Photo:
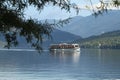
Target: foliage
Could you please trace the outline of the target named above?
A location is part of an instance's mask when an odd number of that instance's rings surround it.
[[[87,38],[84,39],[79,41],[78,39],[76,42],[77,43],[79,43],[82,48],[103,48],[101,49],[106,48],[110,48],[114,49],[112,48],[116,49],[120,49],[120,31],[115,31],[113,32],[109,32],[98,36],[94,36]]]
[[[105,12],[108,12],[108,10],[114,7],[119,8],[120,4],[120,0],[99,0],[99,3],[98,4],[94,6],[92,0],[90,0],[90,2],[91,6],[86,6],[86,8],[92,10],[93,11],[93,15],[95,16],[99,16],[97,15],[101,14]],[[91,7],[91,8],[90,9],[90,7]]]
[[[54,28],[54,26],[61,26],[64,22],[65,24],[67,20],[63,21],[59,21],[59,22],[54,24],[50,24],[46,21],[43,23],[36,20],[31,19],[33,18],[27,19],[25,19],[24,12],[25,8],[26,8],[31,5],[35,5],[33,6],[36,7],[39,11],[43,9],[46,4],[51,4],[55,6],[59,6],[61,9],[65,9],[65,10],[69,11],[70,7],[69,5],[70,5],[68,1],[64,0],[58,0],[60,1],[54,0],[0,0],[0,34],[5,37],[5,42],[6,40],[7,44],[5,47],[10,48],[12,46],[17,46],[18,44],[17,36],[18,38],[18,36],[22,36],[26,39],[27,43],[31,44],[32,47],[35,47],[35,49],[40,50],[42,49],[41,45],[44,37],[45,39],[46,37],[50,38],[51,36],[50,34]]]

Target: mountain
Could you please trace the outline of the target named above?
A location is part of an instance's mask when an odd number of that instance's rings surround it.
[[[98,36],[93,36],[80,40],[79,39],[74,41],[75,43],[79,43],[82,48],[110,48],[114,49],[112,48],[116,49],[120,49],[120,30],[118,30],[116,31],[108,32],[100,35]]]
[[[53,44],[63,42],[70,42],[77,39],[81,39],[81,37],[68,32],[62,31],[56,29],[52,31],[54,32],[51,33],[52,37],[53,38],[49,40],[47,39],[43,41],[43,48],[47,48],[51,45],[49,44]],[[25,38],[21,37],[18,36],[17,40],[19,41],[19,45],[16,47],[11,47],[14,48],[25,48],[23,49],[27,48],[31,48],[30,44],[26,44],[28,43],[23,39]],[[0,40],[0,45],[3,46],[3,41],[2,43]],[[2,35],[1,37],[3,40],[2,41],[4,40],[4,38]]]
[[[52,39],[50,40],[45,40],[43,43],[44,48],[45,47],[49,47],[51,43],[52,44],[61,43],[62,41],[62,43],[66,42],[70,42],[73,41],[77,39],[83,39],[81,37],[68,32],[63,31],[56,29],[52,32],[51,36],[52,34]]]
[[[56,31],[55,29],[52,33],[53,41],[56,42],[61,42],[59,41],[64,42],[69,42],[79,38],[81,38],[81,37],[68,32],[62,31],[56,29]]]
[[[62,28],[59,28],[60,30],[65,31],[72,33],[76,35],[78,35],[84,38],[89,37],[95,35],[99,35],[103,33],[111,31],[120,30],[120,19],[119,21],[120,17],[120,11],[118,10],[114,10],[110,11],[106,12],[108,13],[104,13],[100,15],[99,14],[96,18],[94,15],[91,15],[86,17],[76,16],[78,17],[73,17],[71,21],[70,19],[70,23],[69,23]]]

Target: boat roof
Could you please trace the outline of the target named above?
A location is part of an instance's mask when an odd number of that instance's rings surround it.
[[[80,44],[75,44],[77,43],[73,44],[64,43],[60,43],[58,44],[50,44],[53,45],[78,45]]]

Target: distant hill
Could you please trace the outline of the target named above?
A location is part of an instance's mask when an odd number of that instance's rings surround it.
[[[102,34],[98,36],[93,36],[80,40],[76,40],[74,41],[75,43],[79,43],[82,48],[109,48],[116,49],[120,49],[120,30],[116,30],[118,31],[109,32]]]
[[[55,29],[55,31],[54,29],[52,33],[51,36],[52,34],[52,39],[48,40],[48,39],[43,41],[43,46],[42,44],[43,48],[48,48],[50,45],[51,44],[59,43],[64,42],[70,42],[77,39],[81,39],[81,37],[68,32],[62,31]],[[19,45],[16,47],[11,47],[14,48],[25,48],[23,49],[27,48],[31,48],[30,44],[27,44],[27,43],[24,39],[23,37],[18,37],[17,41],[18,40],[19,41]],[[0,45],[3,46],[3,42],[0,41]],[[1,39],[4,40],[4,39],[1,35]]]
[[[99,35],[103,33],[105,33],[111,31],[120,30],[120,19],[119,21],[120,17],[120,10],[112,10],[114,11],[109,11],[106,13],[102,13],[104,14],[97,16],[99,17],[94,17],[96,16],[92,15],[85,17],[78,16],[71,18],[73,19],[69,21],[71,22],[69,23],[63,27],[59,29],[61,30],[69,32],[73,34],[78,35],[84,38],[89,37],[95,35]]]
[[[43,46],[45,47],[49,47],[50,44],[60,43],[69,42],[73,41],[77,39],[83,39],[81,37],[68,32],[57,30],[59,29],[55,29],[52,33],[52,39],[51,40],[47,40],[43,42]]]

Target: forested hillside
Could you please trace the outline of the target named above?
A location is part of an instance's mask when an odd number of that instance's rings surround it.
[[[6,43],[2,41],[0,41],[0,48],[3,48],[4,47]]]
[[[79,43],[81,48],[103,48],[101,49],[107,48],[116,49],[120,49],[120,30],[119,30],[117,31],[116,31],[105,33],[101,35],[97,36],[94,36],[80,40],[75,40],[74,43]]]

